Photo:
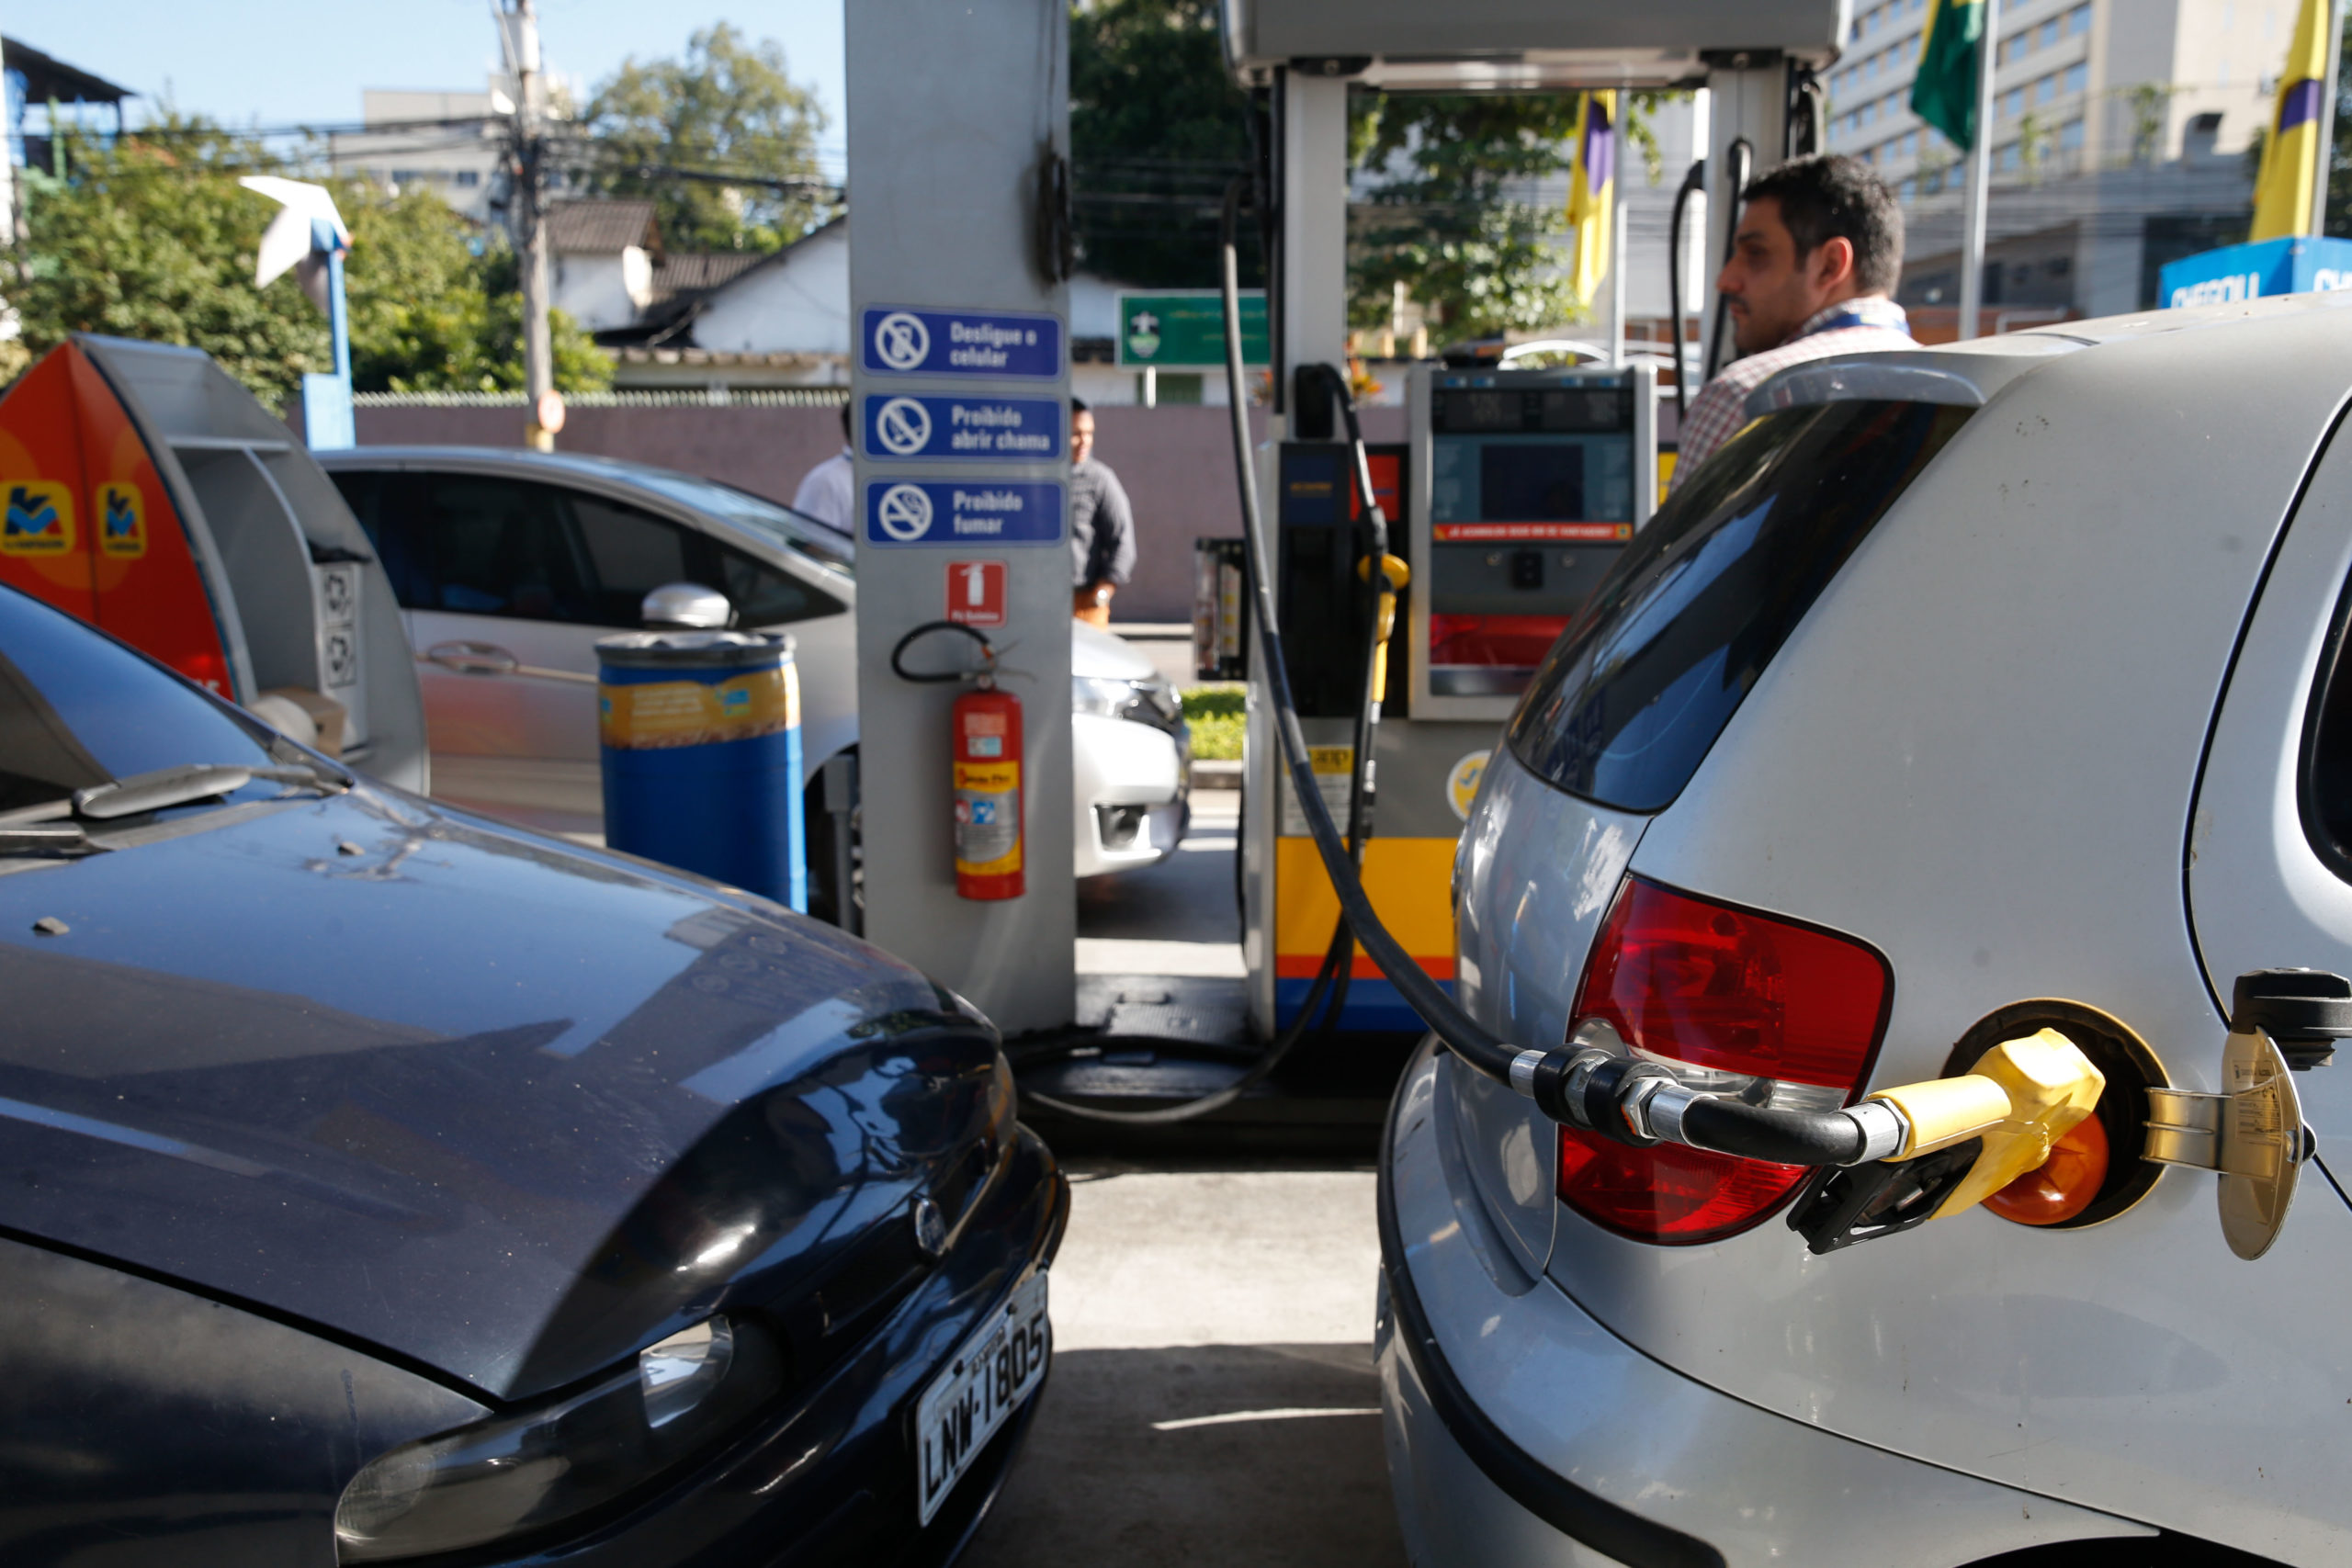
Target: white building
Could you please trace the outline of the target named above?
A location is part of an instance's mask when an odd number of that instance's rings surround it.
[[[1991,141],[1996,175],[2071,174],[2132,162],[2159,164],[2183,158],[2193,136],[2213,153],[2242,152],[2266,121],[2297,17],[2297,0],[2024,0],[2002,6]],[[1864,157],[1906,197],[1939,189],[1957,155],[1908,111],[1928,0],[1860,0],[1841,62],[1829,73],[1830,150]]]
[[[329,166],[337,176],[363,178],[387,188],[405,189],[422,186],[442,197],[457,212],[480,224],[492,220],[490,206],[506,130],[492,97],[511,103],[499,77],[492,76],[482,91],[368,89],[362,92],[364,131],[334,131],[328,138]]]
[[[1993,169],[1983,296],[1986,307],[2024,325],[2029,313],[2105,315],[2153,304],[2156,270],[2166,261],[2244,238],[2252,183],[2243,155],[2267,120],[2297,16],[2297,0],[2024,0],[2002,6],[1989,139]],[[1959,298],[1962,161],[1954,148],[1909,112],[1927,0],[1859,0],[1849,43],[1828,76],[1830,149],[1871,162],[1903,198],[1909,231],[1902,300],[1914,310],[1915,329],[1942,330]]]
[[[662,251],[655,206],[651,200],[579,199],[550,203],[543,219],[549,248],[550,305],[568,313],[583,329],[594,334],[635,325],[656,297],[655,270]]]

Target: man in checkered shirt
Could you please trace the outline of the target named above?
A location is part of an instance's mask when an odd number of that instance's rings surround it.
[[[1748,183],[1730,255],[1716,282],[1720,300],[1731,316],[1738,358],[1698,393],[1683,420],[1670,488],[1679,488],[1695,468],[1744,424],[1747,397],[1770,377],[1791,366],[1835,355],[1915,347],[1903,310],[1890,297],[1900,274],[1904,241],[1902,214],[1894,196],[1863,162],[1841,154],[1792,160]]]

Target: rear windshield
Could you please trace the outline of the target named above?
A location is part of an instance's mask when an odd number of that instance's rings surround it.
[[[1842,401],[1767,414],[1722,446],[1641,530],[1542,666],[1510,725],[1508,742],[1521,763],[1560,787],[1618,810],[1657,811],[1672,803],[1777,651],[1854,549],[1973,410],[1913,402]]]

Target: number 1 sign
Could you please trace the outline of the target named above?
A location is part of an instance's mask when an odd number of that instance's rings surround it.
[[[1001,560],[954,561],[947,566],[945,620],[978,627],[1001,627],[1006,624],[1007,564]]]

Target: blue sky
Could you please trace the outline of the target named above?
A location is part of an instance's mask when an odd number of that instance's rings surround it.
[[[82,69],[157,98],[167,91],[180,107],[243,126],[356,122],[364,87],[479,88],[498,57],[488,0],[42,0],[6,8],[8,34]],[[725,19],[753,39],[773,39],[784,45],[791,77],[816,89],[831,120],[820,139],[827,172],[840,172],[842,150],[842,0],[767,0],[725,6],[695,0],[539,0],[543,43],[549,67],[588,88],[631,55],[642,60],[681,53],[692,31]]]

